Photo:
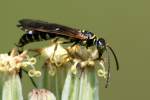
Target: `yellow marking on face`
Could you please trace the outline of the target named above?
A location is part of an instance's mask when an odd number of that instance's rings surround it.
[[[93,34],[92,39],[96,38],[96,35],[94,35]]]

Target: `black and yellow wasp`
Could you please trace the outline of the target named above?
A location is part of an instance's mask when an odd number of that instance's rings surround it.
[[[87,48],[91,46],[96,46],[99,54],[99,57],[100,59],[103,54],[103,53],[109,49],[112,53],[114,57],[116,63],[117,69],[118,71],[119,69],[119,64],[115,53],[111,46],[107,44],[105,40],[103,38],[99,38],[91,32],[74,28],[71,28],[66,26],[53,23],[50,23],[38,20],[26,19],[21,19],[23,20],[19,20],[19,25],[16,25],[22,30],[26,32],[20,39],[18,44],[17,45],[16,43],[17,47],[22,47],[29,43],[39,41],[45,40],[49,40],[55,38],[60,38],[58,37],[64,38],[69,41],[67,42],[69,43],[73,43],[73,45],[74,45],[78,44],[82,46],[86,46]],[[109,67],[108,69],[108,73],[107,82],[109,79]]]

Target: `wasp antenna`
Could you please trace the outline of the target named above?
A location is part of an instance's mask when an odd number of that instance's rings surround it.
[[[110,45],[107,45],[108,49],[109,48],[113,55],[116,63],[117,69],[118,71],[119,69],[119,63],[116,55],[114,51]]]
[[[106,49],[107,54],[108,58],[107,57],[108,63],[108,65],[107,76],[105,88],[107,88],[109,84],[110,80],[110,58],[108,50]]]

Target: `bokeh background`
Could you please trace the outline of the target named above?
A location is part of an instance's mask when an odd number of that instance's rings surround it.
[[[118,73],[115,69],[115,65],[113,59],[111,59],[112,65],[112,75],[111,84],[109,88],[105,89],[103,84],[101,84],[101,100],[149,100],[150,98],[150,53],[150,10],[150,1],[146,0],[0,0],[0,53],[6,52],[13,48],[18,41],[23,32],[16,27],[17,21],[23,18],[28,18],[44,20],[50,22],[58,23],[69,26],[78,28],[83,29],[89,30],[95,33],[97,36],[105,38],[110,45],[114,48],[118,57],[120,65],[120,70]],[[28,84],[25,85],[28,86]]]

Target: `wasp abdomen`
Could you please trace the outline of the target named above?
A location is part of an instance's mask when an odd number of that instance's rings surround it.
[[[27,33],[23,35],[20,39],[18,44],[17,45],[18,47],[22,47],[29,43],[38,41],[47,40],[53,38],[57,37],[55,36],[57,35],[53,34],[42,32],[32,32],[32,35],[31,33]]]

